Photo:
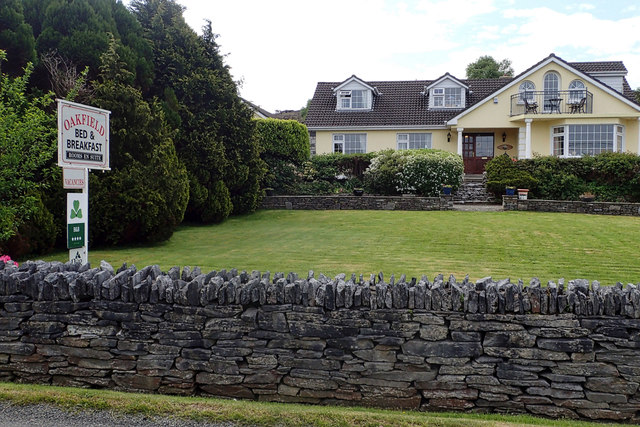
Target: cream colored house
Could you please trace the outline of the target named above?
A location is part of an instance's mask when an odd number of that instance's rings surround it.
[[[537,154],[570,157],[617,151],[639,153],[640,133],[640,106],[626,80],[627,70],[622,62],[567,62],[552,54],[514,78],[484,79],[458,79],[448,73],[435,80],[405,81],[364,81],[354,75],[341,83],[319,82],[310,105],[306,121],[316,153],[361,153],[389,149],[435,148],[458,153],[464,158],[465,173],[481,173],[487,160],[505,152],[515,158],[529,158]]]

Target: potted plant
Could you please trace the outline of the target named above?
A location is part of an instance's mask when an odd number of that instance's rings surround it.
[[[592,193],[588,191],[583,193],[580,196],[580,200],[583,202],[593,202],[595,198],[595,195]]]
[[[505,187],[506,195],[511,196],[515,195],[516,186],[507,186]]]
[[[266,196],[273,196],[274,194],[274,189],[269,187],[264,189],[265,191]]]
[[[443,194],[446,195],[451,195],[452,189],[452,185],[446,184],[442,186]]]
[[[354,188],[353,190],[353,194],[357,196],[362,196],[364,193],[364,189],[362,188]]]
[[[529,189],[517,189],[518,193],[518,196],[519,200],[527,200],[528,196]]]

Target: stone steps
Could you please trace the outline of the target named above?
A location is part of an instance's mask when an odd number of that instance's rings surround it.
[[[486,191],[483,175],[475,175],[465,174],[462,185],[453,196],[454,203],[481,203],[483,204],[495,202],[495,199],[491,194]]]

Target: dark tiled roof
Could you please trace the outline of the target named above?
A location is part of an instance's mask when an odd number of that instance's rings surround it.
[[[368,81],[367,84],[378,89],[381,94],[374,97],[372,110],[363,112],[349,111],[336,111],[336,98],[332,90],[341,82],[319,82],[311,102],[306,120],[307,127],[345,127],[390,126],[444,126],[446,121],[459,114],[461,110],[428,110],[429,98],[421,94],[427,86],[436,80],[416,80],[414,81]],[[511,78],[498,79],[459,80],[469,86],[471,93],[467,98],[467,108],[488,96],[510,82]]]
[[[596,62],[569,62],[568,64],[582,72],[589,74],[589,73],[608,72],[618,72],[626,74],[627,70],[622,61],[598,61]]]
[[[554,58],[579,71],[586,74],[602,72],[618,72],[622,74],[628,72],[622,61],[576,62],[570,63],[552,53],[513,78],[466,80],[459,81],[469,86],[471,93],[466,100],[467,104],[464,110],[428,110],[429,98],[421,94],[426,87],[437,80],[395,81],[365,82],[381,91],[381,96],[374,96],[373,111],[355,112],[336,111],[336,99],[332,90],[342,82],[320,82],[311,101],[306,121],[308,127],[332,127],[415,126],[431,126],[444,125],[446,122],[511,82],[526,74],[550,58]],[[634,103],[640,105],[626,79],[623,76],[623,96]],[[605,86],[610,87],[601,82]]]
[[[304,122],[304,120],[302,120],[301,111],[299,110],[285,110],[281,111],[276,111],[275,113],[271,114],[271,118],[277,119],[288,120],[295,120],[300,122]]]

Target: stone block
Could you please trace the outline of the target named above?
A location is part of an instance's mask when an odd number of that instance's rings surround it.
[[[401,346],[404,354],[428,357],[434,356],[437,357],[473,357],[482,355],[482,347],[480,343],[476,342],[457,342],[449,341],[427,342],[420,340],[409,340]]]
[[[539,348],[561,352],[570,352],[587,353],[593,351],[594,347],[594,341],[588,338],[557,339],[540,338],[537,344]]]

